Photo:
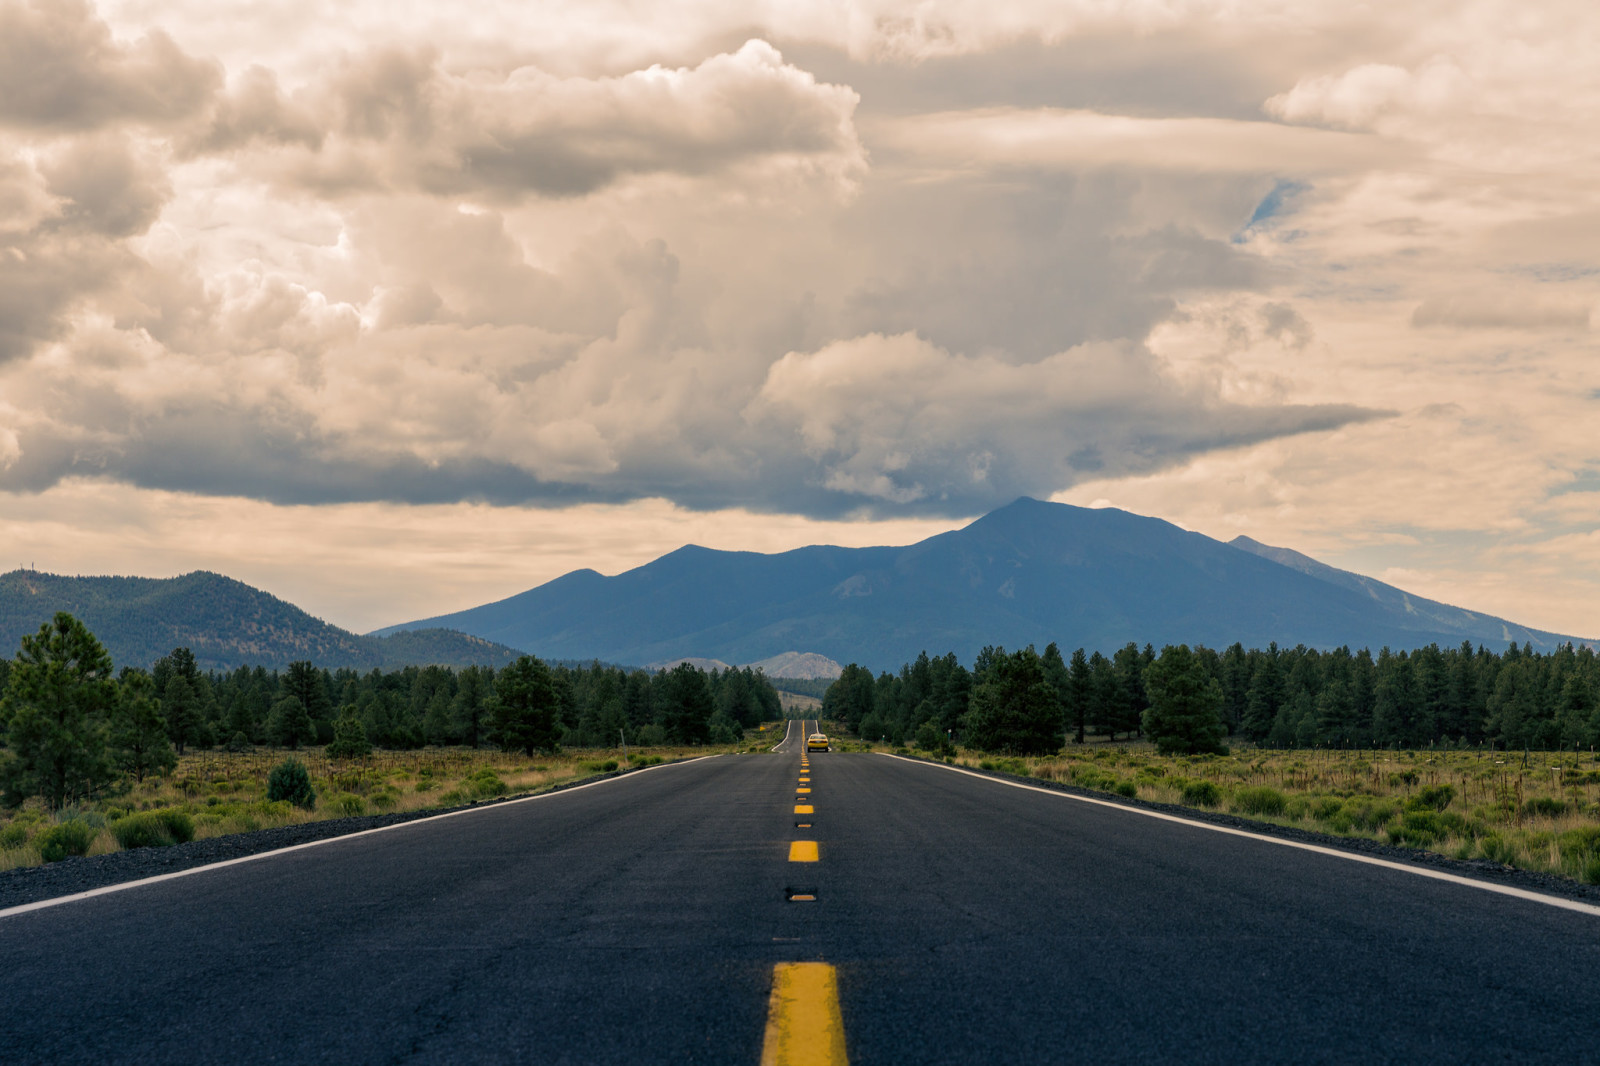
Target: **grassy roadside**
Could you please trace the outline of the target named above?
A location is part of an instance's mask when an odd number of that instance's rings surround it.
[[[331,760],[317,747],[296,752],[264,748],[242,753],[207,751],[185,753],[172,774],[132,785],[119,794],[53,814],[32,803],[16,811],[0,812],[0,871],[33,865],[74,854],[100,855],[134,846],[157,845],[359,815],[448,808],[500,796],[533,794],[620,769],[636,768],[706,755],[766,750],[781,733],[781,723],[749,731],[745,742],[737,745],[674,746],[600,750],[570,749],[549,757],[464,748],[428,748],[412,751],[376,751],[362,759]],[[310,809],[267,799],[267,781],[273,767],[292,756],[307,766],[317,798]]]
[[[1162,756],[1151,745],[1090,745],[1044,758],[1013,758],[962,751],[950,764],[1040,778],[1127,797],[1238,814],[1255,820],[1435,852],[1459,859],[1480,859],[1593,884],[1600,883],[1600,760],[1590,753],[1530,753],[1525,767],[1522,753],[1455,751],[1242,751],[1229,756]],[[847,743],[844,750],[892,750],[883,746]]]

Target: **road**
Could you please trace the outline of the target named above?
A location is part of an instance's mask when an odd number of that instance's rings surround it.
[[[817,753],[802,775],[804,723],[793,726],[782,751],[661,766],[589,787],[404,826],[0,919],[0,1056],[8,1062],[760,1062],[775,966],[794,961],[831,963],[849,1058],[854,1063],[1584,1061],[1595,1054],[1600,1025],[1590,999],[1600,957],[1600,917],[1037,792],[884,755]],[[789,861],[796,841],[816,842],[816,862]]]

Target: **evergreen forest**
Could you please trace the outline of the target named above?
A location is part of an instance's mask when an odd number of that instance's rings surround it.
[[[1491,747],[1503,749],[1589,750],[1600,743],[1600,665],[1592,648],[1567,644],[1545,654],[1512,643],[1501,653],[1467,643],[1449,649],[1433,644],[1412,651],[1291,648],[1244,649],[1238,642],[1223,651],[1180,645],[1161,650],[1129,643],[1109,657],[1079,649],[1066,658],[1053,643],[1042,652],[986,647],[968,669],[953,654],[932,658],[925,653],[896,673],[873,674],[854,663],[826,690],[823,713],[868,740],[933,748],[948,744],[1026,755],[1052,751],[1068,740],[1146,736],[1160,743],[1176,729],[1215,725],[1217,741],[1225,735],[1270,748],[1362,748]],[[1172,743],[1173,750],[1217,750],[1218,742],[1203,737]]]

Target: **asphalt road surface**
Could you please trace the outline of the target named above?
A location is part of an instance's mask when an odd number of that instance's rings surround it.
[[[793,726],[784,751],[667,765],[541,798],[403,826],[0,918],[0,1060],[7,1062],[316,1062],[759,1063],[775,964],[816,961],[832,963],[851,1063],[1250,1062],[1575,1062],[1599,1057],[1600,916],[1064,798],[880,755],[828,753],[810,757],[810,793],[797,796],[805,723]],[[794,841],[816,841],[817,862],[790,862]]]

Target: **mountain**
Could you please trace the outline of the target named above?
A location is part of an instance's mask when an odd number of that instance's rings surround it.
[[[968,663],[985,644],[1084,647],[1108,652],[1126,643],[1198,643],[1220,648],[1232,643],[1405,648],[1467,640],[1499,647],[1513,640],[1547,648],[1574,639],[1439,605],[1304,558],[1275,558],[1278,549],[1224,543],[1163,521],[1115,509],[1086,509],[1022,498],[964,527],[906,547],[846,548],[820,545],[772,555],[687,546],[613,578],[583,569],[496,603],[378,631],[446,626],[546,656],[644,662],[696,657],[751,663],[802,646],[834,660],[893,670],[925,649],[932,655],[952,651]]]
[[[295,660],[310,660],[319,666],[393,669],[406,665],[503,665],[521,653],[476,636],[437,628],[419,628],[383,637],[360,636],[321,621],[279,598],[222,575],[200,571],[169,579],[126,577],[69,577],[19,569],[0,576],[0,654],[13,655],[23,635],[34,633],[58,611],[67,611],[85,623],[109,651],[115,664],[146,667],[178,646],[190,647],[202,669],[227,669],[241,665],[280,668]]]
[[[835,680],[844,672],[841,664],[827,657],[814,653],[791,652],[780,654],[749,665],[765,674],[768,678],[795,680]]]

